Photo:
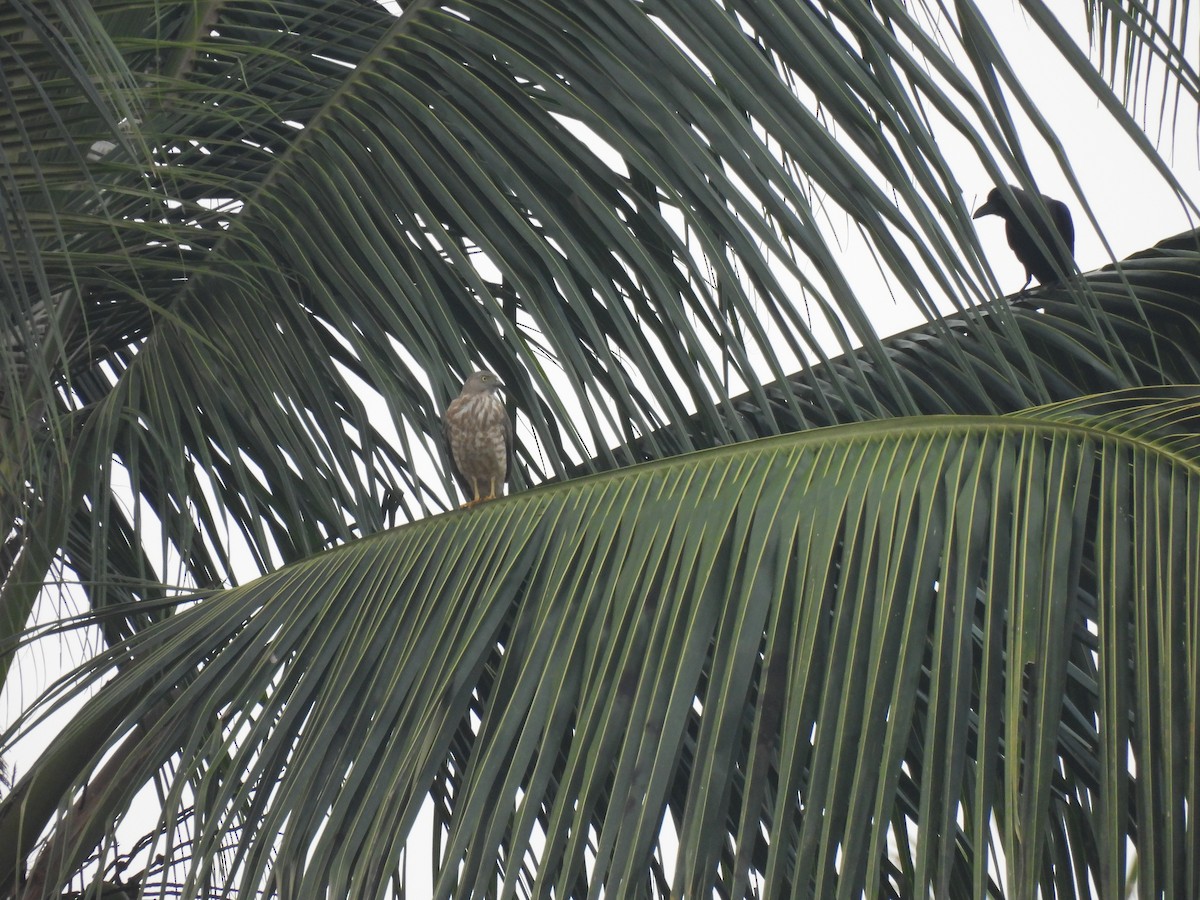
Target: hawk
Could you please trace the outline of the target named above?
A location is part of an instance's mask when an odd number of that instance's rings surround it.
[[[1033,232],[1023,223],[999,188],[992,189],[984,205],[974,212],[972,219],[991,214],[1005,218],[1007,242],[1026,270],[1027,280],[1021,291],[1026,290],[1035,276],[1041,285],[1047,285],[1072,272],[1074,268],[1074,226],[1069,208],[1062,202],[1043,195],[1030,194],[1019,187],[1010,185],[1010,189],[1023,214],[1033,228]],[[1035,202],[1034,197],[1040,197],[1045,211]],[[1065,247],[1065,253],[1054,234],[1055,230]],[[1046,223],[1046,211],[1050,216]]]
[[[454,472],[464,492],[470,498],[462,506],[469,507],[496,497],[506,479],[512,447],[513,427],[499,393],[504,384],[492,372],[480,371],[472,374],[465,383],[460,394],[449,405],[444,415],[444,431]]]

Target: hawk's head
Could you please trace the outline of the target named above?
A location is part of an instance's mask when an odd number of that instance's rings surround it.
[[[462,389],[462,395],[468,395],[490,393],[497,393],[505,387],[497,375],[487,371],[478,371],[469,376]]]

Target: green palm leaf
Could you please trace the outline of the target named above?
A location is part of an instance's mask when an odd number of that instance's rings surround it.
[[[911,403],[923,414],[996,414],[1021,410],[1033,403],[1059,401],[1136,384],[1181,384],[1200,379],[1195,297],[1200,286],[1200,232],[1184,232],[1119,263],[1089,274],[1075,288],[1085,293],[1094,306],[1081,305],[1075,292],[1062,287],[1048,288],[1032,298],[1015,297],[881,339],[881,346],[897,379],[890,381],[875,371],[868,351],[859,350],[766,387],[767,409],[762,408],[756,394],[747,393],[715,407],[720,418],[738,420],[738,426],[765,436],[776,427],[789,431],[862,420],[868,403],[876,404],[875,415],[902,415]],[[697,446],[720,444],[720,436],[706,428],[706,418],[695,414],[683,423]],[[866,373],[870,392],[839,396],[838,384],[849,369]],[[656,459],[653,442],[639,439],[627,448],[637,460]],[[658,445],[669,440],[669,434],[654,434]],[[1094,330],[1097,312],[1104,328]],[[1003,362],[997,363],[996,346],[1000,345]]]
[[[745,894],[751,876],[768,895],[983,895],[1002,882],[1013,895],[1089,896],[1089,878],[1107,895],[1123,889],[1127,840],[1136,848],[1142,889],[1182,897],[1195,887],[1197,837],[1187,814],[1196,786],[1195,609],[1200,601],[1195,526],[1200,510],[1200,392],[1161,388],[1105,395],[1003,417],[930,417],[859,424],[742,444],[526,492],[471,512],[436,517],[300,562],[147,628],[63,683],[68,697],[128,658],[0,809],[7,877],[50,810],[140,721],[136,743],[104,788],[92,781],[86,811],[59,824],[85,851],[146,780],[162,772],[165,832],[191,808],[194,843],[167,856],[160,876],[183,880],[189,896],[225,882],[241,895],[263,885],[307,895],[374,896],[393,878],[425,798],[433,791],[445,829],[435,896],[480,895],[500,884],[517,896],[654,895],[650,861],[666,814],[679,834],[676,895]],[[59,763],[83,739],[92,762],[78,770]]]
[[[1004,103],[961,77],[952,53],[969,51],[978,69],[1004,62],[970,3],[960,5],[973,30],[956,51],[927,34],[920,11],[825,10],[808,4],[671,5],[503,3],[409,4],[397,18],[373,3],[327,0],[312,4],[62,3],[48,14],[29,2],[15,4],[12,19],[72,23],[50,53],[41,29],[22,29],[14,51],[31,87],[20,99],[36,129],[5,133],[14,193],[25,203],[28,240],[8,245],[9,291],[28,325],[6,365],[6,403],[26,445],[43,444],[25,481],[61,484],[77,525],[24,512],[28,545],[90,547],[85,567],[122,600],[181,558],[190,586],[238,581],[228,555],[244,541],[261,571],[382,525],[380,498],[390,490],[409,519],[445,507],[451,482],[428,436],[465,370],[487,363],[513,386],[533,432],[518,443],[518,469],[527,481],[630,461],[609,447],[639,441],[652,458],[786,429],[806,415],[801,400],[762,387],[840,352],[848,355],[819,403],[840,405],[856,420],[923,408],[879,340],[821,218],[841,212],[865,236],[903,301],[928,317],[992,296],[963,201],[924,108],[932,106],[982,158],[1009,162],[1028,181]],[[163,520],[170,549],[165,560],[109,559],[108,529],[121,527],[111,484],[114,454],[144,507],[133,514]],[[1022,332],[981,333],[999,379],[1020,384],[1032,362]],[[713,410],[747,390],[762,419],[751,423]],[[359,399],[365,381],[387,407],[389,428]],[[89,115],[79,115],[76,85],[96,83]],[[1054,399],[1035,383],[1022,406]],[[1096,312],[1087,327],[1103,334],[1105,318]],[[813,115],[808,95],[819,98],[825,121]],[[72,473],[62,473],[49,459],[70,459]],[[699,416],[703,437],[683,423]]]

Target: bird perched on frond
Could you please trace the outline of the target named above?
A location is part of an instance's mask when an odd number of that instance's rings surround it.
[[[1062,202],[1044,195],[1031,194],[1019,187],[1010,185],[1009,188],[1029,225],[1022,221],[1000,188],[992,189],[983,205],[973,213],[974,220],[986,215],[997,215],[1005,220],[1007,241],[1019,261],[1025,267],[1027,279],[1020,291],[1025,292],[1035,276],[1041,285],[1048,285],[1071,273],[1074,268],[1074,226],[1069,208]],[[1038,195],[1046,208],[1044,213],[1035,200]],[[1060,246],[1055,233],[1066,247]],[[1049,223],[1044,217],[1049,214]]]
[[[454,472],[468,499],[462,506],[468,507],[497,497],[508,474],[513,438],[513,426],[499,393],[504,386],[499,378],[491,372],[481,371],[472,374],[465,382],[461,392],[449,405],[444,415],[444,431]]]

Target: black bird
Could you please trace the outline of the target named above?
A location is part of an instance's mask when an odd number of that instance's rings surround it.
[[[1017,203],[1034,231],[1030,233],[1029,226],[1018,217],[1007,198],[999,188],[992,189],[984,205],[973,213],[974,220],[988,214],[1002,217],[1006,222],[1006,234],[1008,243],[1026,270],[1027,279],[1020,291],[1025,291],[1035,276],[1043,286],[1055,282],[1063,275],[1073,272],[1074,228],[1070,211],[1065,203],[1040,194],[1054,228],[1065,245],[1066,252],[1061,248],[1032,195],[1019,187],[1009,185]]]

